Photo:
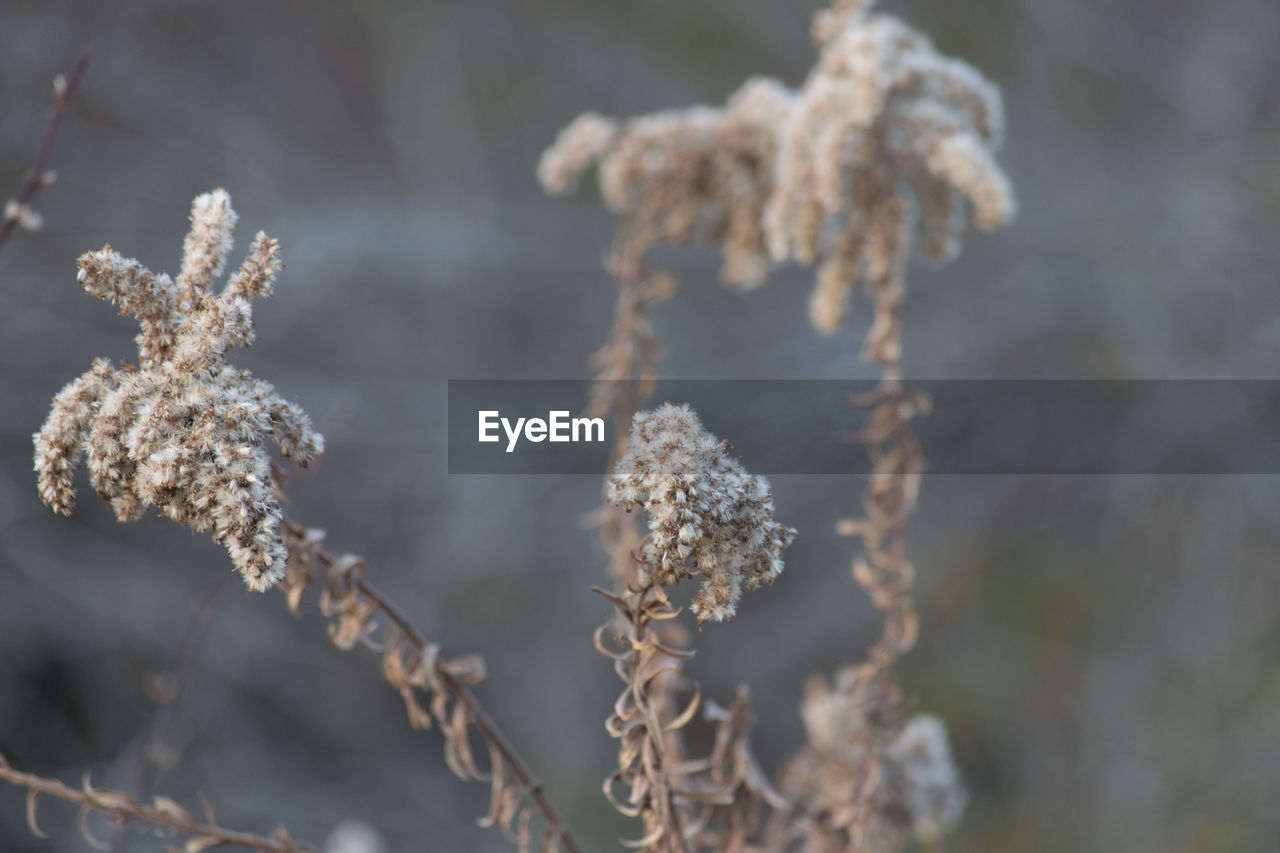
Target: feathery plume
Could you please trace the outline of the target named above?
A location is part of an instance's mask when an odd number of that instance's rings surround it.
[[[764,205],[771,191],[779,130],[791,108],[792,97],[785,87],[771,79],[757,78],[747,81],[722,108],[696,107],[633,118],[621,124],[587,112],[566,128],[543,156],[538,173],[546,192],[563,195],[583,171],[598,163],[600,188],[607,208],[630,219],[633,227],[653,232],[648,245],[663,242],[682,244],[698,239],[721,249],[725,257],[720,276],[727,285],[744,291],[760,286],[771,268],[761,221]]]
[[[639,412],[634,417],[628,451],[620,458],[608,483],[607,500],[628,509],[638,504],[643,507],[650,531],[639,555],[654,566],[660,583],[673,584],[696,573],[702,577],[703,587],[694,597],[692,608],[700,621],[721,621],[733,615],[744,584],[749,591],[764,583],[771,583],[783,569],[782,552],[795,537],[795,530],[776,521],[768,480],[750,474],[725,452],[729,445],[708,432],[688,405],[664,404],[655,410]]]
[[[773,261],[794,259],[806,265],[818,264],[818,281],[809,304],[810,319],[817,330],[828,335],[840,325],[852,288],[860,281],[871,290],[903,290],[906,262],[918,231],[920,253],[933,262],[946,263],[958,253],[967,200],[977,226],[987,230],[1006,223],[1015,210],[1012,189],[993,157],[1004,131],[999,91],[965,63],[940,56],[925,36],[893,16],[869,13],[870,2],[843,3],[817,16],[814,31],[822,47],[818,63],[798,92],[788,125],[781,135],[775,189],[764,216]]]
[[[115,367],[102,358],[56,396],[48,419],[34,438],[40,498],[56,512],[69,515],[75,506],[74,471],[86,456],[92,484],[122,522],[138,518],[147,505],[198,531],[212,530],[251,590],[262,591],[284,577],[286,553],[265,440],[272,437],[285,455],[303,466],[323,450],[323,439],[300,408],[280,397],[272,385],[226,363],[227,349],[254,342],[252,301],[268,295],[281,268],[276,241],[259,232],[247,257],[219,295],[209,289],[226,264],[236,218],[226,191],[217,190],[194,199],[179,279],[153,272],[107,247],[80,257],[78,282],[89,294],[118,303],[123,314],[136,317],[142,330],[136,339],[140,364]]]
[[[935,845],[958,822],[967,798],[951,755],[945,727],[935,716],[918,714],[898,725],[880,718],[875,696],[862,689],[852,670],[845,670],[832,688],[822,676],[809,679],[801,709],[809,743],[785,765],[778,781],[782,794],[799,813],[778,812],[771,828],[775,845],[784,838],[803,836],[808,850],[854,849],[885,853],[901,849],[910,839],[927,846]]]
[[[926,259],[943,264],[956,256],[969,209],[978,228],[991,229],[1008,222],[1016,208],[1010,184],[994,159],[1004,129],[999,91],[966,63],[940,56],[926,37],[895,17],[870,13],[870,1],[842,2],[816,16],[814,33],[821,47],[820,60],[796,92],[769,78],[751,78],[720,108],[700,107],[656,113],[619,122],[588,112],[567,127],[544,154],[538,173],[547,192],[560,195],[572,187],[579,174],[596,164],[605,205],[628,220],[620,234],[644,226],[647,248],[660,242],[681,244],[697,238],[723,251],[722,280],[746,291],[762,284],[774,266],[790,259],[819,269],[808,312],[815,329],[827,335],[839,327],[852,291],[859,281],[872,290],[904,290],[903,275],[913,244]]]

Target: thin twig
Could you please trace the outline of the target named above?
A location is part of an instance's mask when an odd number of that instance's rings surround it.
[[[98,811],[125,823],[137,821],[190,836],[189,850],[205,850],[213,847],[233,845],[265,853],[313,853],[319,849],[313,845],[292,840],[284,829],[278,829],[271,838],[225,828],[217,824],[210,809],[206,805],[204,821],[198,820],[173,801],[163,797],[156,797],[151,805],[146,805],[121,792],[93,788],[86,779],[81,789],[74,789],[57,780],[15,770],[0,754],[0,778],[28,790],[27,813],[29,828],[37,837],[45,837],[35,820],[38,798],[44,794],[81,805],[80,831],[95,847],[102,844],[88,835],[86,819],[88,811]]]
[[[78,61],[69,77],[63,78],[63,82],[55,87],[55,97],[51,113],[36,157],[29,169],[27,180],[18,194],[14,199],[17,209],[22,209],[48,181],[46,177],[45,165],[51,150],[56,132],[60,124],[68,102],[78,87],[91,57],[91,52],[86,51]],[[0,226],[0,246],[3,244],[18,222],[17,218],[11,216],[6,218]]]
[[[128,792],[130,797],[139,799],[148,795],[161,764],[161,757],[165,749],[164,741],[174,707],[185,685],[186,678],[199,656],[208,627],[221,606],[241,584],[236,576],[229,575],[196,598],[190,619],[179,643],[177,654],[168,670],[157,677],[158,695],[156,706],[143,731],[134,765]],[[113,853],[124,853],[128,850],[130,835],[122,824],[115,832],[110,849]]]

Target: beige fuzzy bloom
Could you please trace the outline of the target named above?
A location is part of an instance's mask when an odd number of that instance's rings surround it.
[[[885,747],[882,754],[888,801],[900,807],[912,835],[923,846],[937,845],[941,837],[957,825],[967,802],[967,795],[953,759],[945,727],[940,719],[932,715],[918,714],[909,719]]]
[[[582,172],[598,164],[601,194],[609,210],[632,218],[640,228],[654,231],[651,242],[685,243],[696,240],[718,247],[725,256],[720,278],[728,285],[746,291],[762,284],[771,268],[762,225],[762,211],[772,189],[778,134],[791,108],[791,94],[782,84],[767,78],[751,78],[720,109],[702,106],[656,113],[619,123],[592,113],[584,114],[567,127],[542,157],[538,174],[545,190],[555,195],[568,191]]]
[[[89,294],[118,303],[123,314],[137,317],[142,331],[137,338],[139,365],[115,368],[103,358],[56,396],[48,420],[34,438],[39,491],[43,501],[58,513],[70,514],[75,504],[74,473],[84,455],[94,489],[112,505],[119,521],[137,519],[148,505],[198,531],[210,531],[225,546],[250,589],[262,591],[283,577],[287,552],[281,538],[281,510],[273,493],[270,460],[263,444],[269,436],[303,467],[323,449],[323,439],[300,408],[280,397],[272,385],[226,363],[226,350],[253,342],[252,301],[268,295],[281,268],[276,241],[259,232],[246,259],[218,295],[209,290],[224,268],[236,219],[226,192],[217,190],[194,199],[180,274],[176,282],[106,248],[80,257],[78,281]]]
[[[552,195],[564,195],[574,189],[581,174],[596,164],[618,133],[618,123],[593,111],[581,115],[561,131],[552,146],[543,153],[537,171],[539,181],[546,192]]]
[[[892,16],[869,13],[869,2],[841,3],[816,18],[815,33],[823,47],[818,63],[796,95],[796,104],[780,142],[776,186],[764,216],[773,262],[789,259],[819,265],[818,282],[808,308],[815,329],[830,334],[840,325],[852,288],[860,282],[873,290],[902,289],[906,265],[913,243],[926,259],[943,264],[956,256],[968,208],[977,227],[990,230],[1007,222],[1016,210],[1010,183],[993,158],[1004,129],[999,91],[967,64],[940,56],[925,36]]]
[[[856,849],[884,853],[902,849],[910,839],[930,850],[958,823],[968,798],[953,760],[945,728],[937,717],[917,713],[901,724],[885,725],[874,720],[874,697],[859,687],[852,668],[840,672],[833,686],[820,676],[808,680],[801,710],[809,743],[787,763],[778,782],[783,793],[807,818],[798,822],[806,832],[806,850]]]
[[[814,69],[796,92],[769,78],[752,78],[720,108],[699,107],[655,113],[618,122],[589,112],[568,126],[542,158],[538,173],[546,191],[558,195],[571,189],[579,174],[597,164],[603,201],[648,245],[701,240],[723,251],[722,280],[739,289],[757,288],[776,266],[790,259],[819,269],[808,312],[815,328],[826,335],[839,328],[854,288],[860,283],[874,291],[903,290],[906,263],[913,247],[928,261],[945,264],[956,256],[968,218],[981,229],[994,229],[1011,219],[1016,207],[1010,183],[994,159],[1004,130],[999,90],[965,63],[939,55],[927,37],[895,17],[871,13],[872,0],[842,0],[815,16],[814,34],[822,49]]]
[[[607,500],[627,508],[642,505],[650,532],[638,556],[653,566],[661,583],[672,584],[695,574],[702,578],[703,588],[694,596],[692,608],[699,620],[721,621],[733,615],[744,585],[750,591],[762,583],[771,583],[783,569],[782,553],[795,537],[795,530],[776,521],[768,480],[752,475],[726,453],[728,445],[707,431],[689,406],[665,404],[655,410],[638,412],[634,418],[627,453],[619,460],[608,482]]]

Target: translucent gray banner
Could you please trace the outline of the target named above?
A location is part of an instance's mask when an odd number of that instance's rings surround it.
[[[1160,380],[1155,381],[1019,380],[910,380],[907,385],[932,397],[932,412],[917,419],[914,426],[925,450],[927,474],[1280,474],[1280,381]],[[733,451],[754,474],[865,474],[869,467],[865,449],[849,437],[863,427],[867,411],[850,404],[852,395],[873,391],[874,384],[842,381],[710,381],[672,380],[659,382],[650,403],[689,403],[708,430],[733,444]],[[448,465],[450,474],[559,474],[601,476],[617,426],[609,420],[589,422],[581,416],[591,391],[592,381],[451,380],[448,389]]]

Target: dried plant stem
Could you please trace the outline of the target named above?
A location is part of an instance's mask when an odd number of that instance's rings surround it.
[[[45,167],[52,148],[54,138],[68,103],[78,87],[89,62],[91,53],[86,51],[78,61],[69,76],[56,88],[53,106],[35,159],[29,169],[26,181],[14,199],[17,209],[22,210],[43,186],[50,182]],[[4,243],[17,224],[17,218],[10,216],[0,223],[0,246]]]
[[[134,764],[128,794],[135,800],[145,797],[150,791],[156,774],[162,765],[166,747],[164,742],[173,709],[184,687],[189,673],[199,656],[208,627],[221,606],[240,585],[238,579],[232,576],[223,579],[196,599],[188,624],[179,643],[177,655],[169,669],[155,679],[157,700],[156,706],[143,731]],[[124,853],[128,850],[130,836],[122,824],[115,832],[109,849],[114,853]]]
[[[840,533],[861,536],[864,552],[854,561],[853,574],[885,619],[881,635],[868,654],[869,671],[878,677],[890,670],[896,660],[913,646],[917,637],[917,621],[910,594],[914,579],[914,567],[906,557],[907,522],[917,500],[923,463],[922,449],[910,426],[913,419],[930,408],[927,395],[905,387],[901,377],[902,324],[899,314],[906,286],[895,282],[874,292],[875,316],[863,359],[881,366],[881,379],[872,393],[853,397],[852,404],[869,410],[866,427],[853,436],[866,444],[873,468],[863,496],[864,520],[843,520],[839,526]]]
[[[190,837],[182,849],[186,853],[193,853],[221,846],[237,846],[266,853],[305,853],[319,850],[313,845],[293,840],[283,828],[277,829],[271,838],[225,828],[217,824],[211,808],[205,801],[203,820],[198,820],[171,799],[157,796],[148,806],[126,793],[92,788],[87,777],[81,789],[73,789],[60,781],[14,770],[0,754],[0,778],[28,790],[27,817],[29,828],[34,835],[45,838],[36,821],[39,796],[51,796],[80,805],[79,831],[93,846],[105,849],[104,845],[90,834],[87,822],[90,812],[97,811],[123,826],[135,821],[147,824],[161,832],[180,833]]]
[[[650,315],[651,306],[671,298],[678,288],[675,279],[663,270],[645,269],[644,256],[661,238],[661,232],[641,214],[631,218],[619,228],[605,265],[607,270],[616,279],[618,290],[613,322],[608,340],[591,358],[591,364],[597,369],[596,380],[586,412],[594,417],[612,413],[620,437],[614,448],[614,462],[625,450],[625,436],[632,416],[639,405],[652,396],[658,378],[656,363],[663,355],[663,349],[654,335]]]
[[[631,515],[607,497],[597,516],[601,542],[607,554],[615,592],[596,589],[618,608],[614,618],[596,632],[596,648],[612,661],[625,686],[605,727],[619,742],[618,768],[604,782],[605,795],[621,814],[641,820],[643,836],[626,844],[653,853],[685,853],[692,850],[738,851],[762,830],[764,808],[790,810],[791,806],[773,787],[753,756],[750,744],[749,692],[743,687],[728,711],[708,701],[703,714],[716,733],[710,754],[690,759],[684,731],[700,708],[700,691],[682,672],[683,661],[691,657],[689,632],[674,619],[680,611],[672,607],[661,584],[677,582],[681,573],[659,573],[643,554],[651,536],[635,513]],[[653,396],[658,379],[657,362],[664,352],[651,327],[650,308],[675,294],[678,282],[668,272],[647,266],[647,253],[662,242],[684,242],[679,217],[669,218],[664,208],[687,174],[662,177],[660,187],[625,216],[615,234],[605,267],[617,283],[618,295],[609,341],[593,356],[597,382],[587,411],[613,417],[617,434],[607,469],[613,473],[630,448],[634,414]],[[754,270],[754,263],[725,265],[728,272]],[[612,630],[618,651],[607,650],[602,638]],[[615,797],[615,785],[630,787],[625,802]],[[678,695],[692,689],[691,700]]]
[[[643,257],[663,236],[649,212],[642,211],[619,226],[604,266],[618,284],[613,323],[606,344],[591,357],[597,373],[587,413],[612,416],[616,435],[608,464],[609,472],[628,450],[631,418],[652,395],[659,379],[656,364],[664,352],[652,329],[650,307],[673,296],[678,286],[674,278],[660,270],[646,270]],[[623,693],[605,727],[610,734],[624,739],[619,752],[619,769],[605,779],[605,794],[622,815],[642,818],[645,837],[634,843],[648,850],[686,851],[687,844],[679,813],[671,795],[672,784],[666,769],[684,762],[687,754],[682,725],[696,712],[697,699],[677,726],[669,723],[681,718],[675,690],[683,683],[678,658],[667,658],[669,666]],[[673,649],[682,648],[688,639],[662,591],[636,556],[644,540],[639,518],[607,500],[597,514],[601,543],[609,557],[608,571],[614,583],[614,593],[599,591],[618,606],[617,618],[597,630],[596,649],[615,661],[615,668],[624,682],[644,669],[644,650],[635,647],[622,659],[605,649],[600,638],[610,628]],[[644,767],[648,775],[632,764],[625,764],[632,741],[615,724],[624,712],[645,721]],[[629,805],[617,802],[612,791],[615,781],[631,785],[633,801],[640,786],[654,783],[653,789]],[[653,625],[654,615],[644,616],[647,600],[665,609]],[[653,783],[640,777],[654,774]]]
[[[673,756],[668,755],[667,734],[681,729],[694,716],[701,696],[696,694],[685,710],[673,716],[670,690],[653,688],[666,677],[678,673],[681,662],[692,656],[691,651],[662,644],[654,627],[675,618],[680,612],[672,606],[652,572],[638,563],[637,581],[625,584],[619,595],[597,588],[593,589],[616,606],[624,628],[614,638],[619,651],[609,651],[603,640],[608,624],[596,629],[595,642],[598,652],[614,661],[615,671],[625,687],[606,723],[606,730],[619,741],[618,769],[605,780],[604,790],[611,803],[624,815],[642,818],[645,836],[627,844],[650,852],[681,853],[689,848],[675,794],[679,779]],[[630,788],[627,801],[618,801],[612,789],[616,783]]]
[[[330,640],[339,648],[348,649],[359,643],[383,654],[383,676],[403,696],[412,727],[428,728],[435,719],[445,737],[445,761],[462,780],[487,781],[491,784],[491,805],[481,825],[497,826],[516,840],[521,852],[530,848],[530,822],[535,811],[543,817],[542,849],[580,853],[577,844],[525,760],[467,685],[483,679],[483,662],[475,656],[446,660],[441,658],[438,646],[425,641],[394,603],[363,577],[364,562],[354,555],[334,555],[320,548],[324,532],[285,521],[282,529],[290,557],[284,587],[290,609],[296,613],[303,593],[317,574],[324,582],[319,607],[331,619]],[[469,740],[472,731],[477,732],[489,748],[489,765],[483,770],[475,763]],[[419,692],[427,698],[429,713],[418,700]],[[525,797],[533,806],[520,804]]]
[[[604,642],[611,625],[600,626],[594,639],[598,652],[611,659],[624,688],[605,727],[619,742],[618,769],[605,780],[604,793],[620,814],[641,819],[645,836],[625,844],[652,853],[685,853],[692,850],[735,851],[750,849],[765,826],[765,809],[789,812],[793,805],[776,791],[755,758],[750,743],[751,716],[748,689],[740,687],[735,701],[727,710],[708,700],[702,714],[714,729],[713,743],[707,756],[688,759],[681,733],[703,705],[697,685],[682,708],[675,700],[676,684],[684,685],[680,666],[694,654],[691,649],[667,641],[667,632],[680,612],[670,602],[652,566],[635,560],[635,579],[616,594],[594,588],[617,608],[618,618],[612,649]],[[615,784],[630,788],[626,800],[619,800],[614,791]]]
[[[531,800],[535,803],[557,838],[568,853],[579,853],[579,849],[559,815],[547,797],[541,783],[524,761],[510,740],[467,685],[442,668],[439,673],[441,681],[459,702],[466,707],[472,724],[500,754]],[[392,602],[365,580],[361,580],[357,588],[403,631],[410,643],[420,652],[425,650],[426,644]]]
[[[885,731],[897,728],[901,711],[901,688],[893,665],[914,645],[919,629],[911,594],[916,570],[906,556],[908,520],[917,500],[924,455],[910,422],[929,408],[928,396],[905,387],[901,374],[902,326],[900,311],[907,290],[904,283],[892,278],[873,287],[874,318],[864,349],[863,360],[880,366],[882,375],[874,391],[851,398],[852,405],[869,410],[865,427],[851,437],[865,444],[873,467],[862,498],[864,519],[844,519],[836,525],[839,533],[861,537],[863,550],[853,561],[852,574],[883,618],[880,636],[868,651],[865,663],[844,666],[835,681],[845,703],[866,721],[849,732],[845,748],[858,757],[848,768],[849,807],[839,819],[814,815],[783,831],[810,832],[823,825],[845,834],[851,849],[862,849],[877,830],[877,793],[884,784],[883,750],[878,741]]]

